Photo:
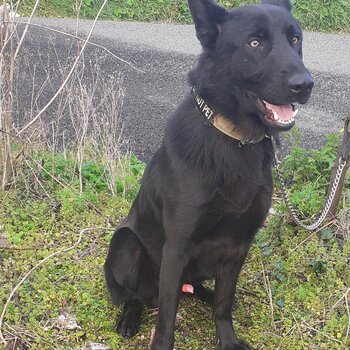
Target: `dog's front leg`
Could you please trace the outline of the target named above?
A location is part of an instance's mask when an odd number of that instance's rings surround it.
[[[178,242],[166,242],[163,248],[163,252],[160,273],[159,282],[158,315],[156,329],[151,349],[154,350],[172,350],[174,342],[174,332],[176,315],[180,296],[180,288],[186,259],[184,253],[183,245]]]
[[[234,260],[219,267],[216,278],[215,283],[214,310],[214,316],[216,327],[216,332],[218,344],[218,349],[223,350],[251,350],[250,346],[236,337],[232,323],[232,309],[236,287],[240,271],[245,260],[246,254]]]

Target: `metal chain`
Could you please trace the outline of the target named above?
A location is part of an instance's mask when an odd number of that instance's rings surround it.
[[[280,167],[281,162],[278,157],[278,152],[275,139],[271,138],[274,150],[274,166],[276,170],[278,178],[281,184],[282,194],[284,200],[286,204],[287,208],[295,223],[303,228],[308,231],[313,231],[317,229],[322,223],[328,214],[331,207],[333,203],[344,169],[346,165],[346,161],[340,156],[339,161],[335,177],[328,195],[325,201],[323,209],[319,216],[317,220],[311,224],[307,225],[302,222],[298,217],[299,212],[292,205],[287,195],[287,190],[282,171]]]

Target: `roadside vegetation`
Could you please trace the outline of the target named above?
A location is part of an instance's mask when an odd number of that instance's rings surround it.
[[[175,23],[183,23],[187,24],[192,23],[186,0],[109,0],[100,18],[113,20],[117,19],[121,20],[142,21],[159,21]],[[293,0],[294,9],[293,12],[300,22],[304,29],[312,31],[339,32],[350,32],[350,16],[349,18],[350,5],[348,0],[335,0],[331,1],[323,0],[317,0],[313,1],[305,0]],[[80,13],[81,17],[90,19],[95,17],[101,5],[102,0],[42,0],[37,11],[37,16],[60,17],[76,17],[77,9],[80,8]],[[257,3],[260,1],[254,0],[219,0],[219,2],[227,8],[232,8],[247,4]],[[20,3],[19,12],[25,15],[29,15],[35,0],[26,0]]]
[[[41,56],[37,62],[32,60],[33,41],[30,48],[18,37],[11,18],[2,24],[0,67],[0,311],[0,350],[7,350],[108,350],[147,349],[156,318],[155,310],[145,310],[140,332],[134,339],[122,339],[113,329],[120,308],[113,308],[109,301],[103,275],[103,264],[113,230],[126,215],[138,190],[145,165],[130,152],[121,121],[123,97],[123,76],[117,72],[109,77],[102,76],[100,68],[106,58],[103,48],[96,49],[96,59],[83,59],[83,40],[67,40],[67,47],[56,47],[54,40],[40,44]],[[350,348],[350,259],[350,180],[348,176],[336,219],[328,223],[315,233],[309,233],[295,226],[287,213],[277,185],[274,197],[274,212],[257,235],[239,281],[234,322],[238,335],[252,344],[255,349],[280,350],[342,350]],[[283,167],[292,202],[306,216],[311,217],[320,211],[340,139],[338,135],[331,135],[322,149],[310,153],[300,146],[298,132],[293,133],[294,146]],[[211,307],[189,297],[184,297],[180,304],[175,349],[198,350],[215,350],[215,332]],[[42,108],[57,91],[61,91],[47,108]],[[31,91],[22,87],[33,86]]]
[[[109,301],[103,278],[103,264],[114,227],[126,216],[138,187],[145,166],[133,156],[122,160],[117,167],[115,187],[118,191],[113,195],[111,191],[109,172],[103,160],[91,156],[87,147],[82,166],[82,192],[80,186],[80,173],[77,161],[77,148],[64,152],[30,151],[29,163],[23,162],[15,185],[0,192],[0,284],[0,312],[14,286],[35,265],[50,254],[71,246],[77,241],[82,229],[91,228],[83,234],[80,244],[73,250],[54,256],[33,272],[18,289],[7,308],[2,329],[3,334],[8,343],[6,349],[83,349],[91,341],[119,350],[146,349],[156,317],[153,309],[144,311],[142,331],[134,338],[127,341],[116,334],[113,327],[121,308],[113,308]],[[349,265],[350,247],[350,187],[348,183],[339,212],[339,220],[312,235],[298,228],[290,220],[276,188],[274,214],[269,217],[265,228],[261,229],[257,236],[239,281],[234,322],[239,335],[251,343],[255,349],[307,349],[342,350],[350,347],[349,289],[350,273]],[[323,149],[313,152],[312,157],[300,148],[295,148],[285,164],[293,200],[308,216],[317,213],[320,209],[330,171],[324,173],[324,162],[334,162],[339,137],[332,136]],[[215,329],[212,319],[211,307],[186,296],[181,302],[176,339],[176,349],[197,350],[215,350]]]

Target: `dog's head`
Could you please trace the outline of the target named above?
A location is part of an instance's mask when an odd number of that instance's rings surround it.
[[[302,32],[298,23],[291,14],[291,4],[289,0],[263,0],[261,4],[240,7],[229,12],[212,0],[189,0],[189,6],[195,24],[197,36],[203,47],[203,53],[197,67],[190,74],[190,83],[196,85],[199,93],[224,115],[235,120],[239,123],[240,119],[248,117],[267,128],[274,130],[288,130],[294,125],[295,107],[293,103],[306,103],[310,96],[313,85],[313,81],[310,73],[305,67],[302,60]]]

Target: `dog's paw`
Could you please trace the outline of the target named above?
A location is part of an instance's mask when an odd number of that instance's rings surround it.
[[[224,345],[219,343],[218,346],[218,350],[253,350],[251,346],[247,343],[241,340],[236,340],[238,341],[233,344],[227,345],[228,344]]]
[[[126,313],[126,314],[121,315],[117,322],[115,329],[118,333],[124,337],[130,337],[128,338],[135,336],[137,332],[138,333],[140,326],[141,321],[139,317],[135,317],[131,314]]]

